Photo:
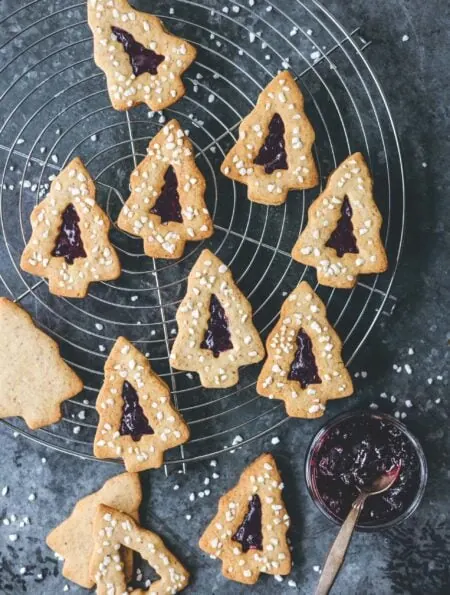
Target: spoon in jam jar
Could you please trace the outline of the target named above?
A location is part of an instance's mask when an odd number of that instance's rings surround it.
[[[350,511],[342,525],[327,557],[315,595],[327,595],[331,588],[342,565],[356,525],[367,498],[371,496],[380,494],[387,491],[394,483],[398,478],[401,468],[401,460],[398,464],[380,476],[367,488],[357,488],[361,491],[353,503]]]

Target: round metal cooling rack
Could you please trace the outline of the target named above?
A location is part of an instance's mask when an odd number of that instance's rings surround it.
[[[219,454],[268,433],[287,421],[282,403],[257,397],[254,386],[260,366],[241,368],[240,384],[232,390],[203,390],[196,375],[171,370],[168,355],[176,332],[175,311],[185,292],[187,274],[205,244],[230,266],[240,287],[253,304],[255,323],[264,339],[276,319],[283,299],[301,279],[308,279],[326,303],[329,316],[343,340],[346,362],[353,360],[381,313],[391,312],[396,300],[390,294],[403,239],[405,198],[401,155],[393,122],[385,97],[363,53],[369,44],[360,37],[358,28],[348,33],[326,8],[314,0],[293,0],[280,6],[274,1],[173,0],[152,2],[152,10],[171,31],[198,46],[198,58],[184,78],[188,90],[184,99],[163,113],[152,113],[142,106],[122,114],[111,109],[104,78],[92,60],[92,37],[87,26],[84,0],[2,0],[0,23],[3,61],[0,70],[0,224],[1,228],[0,263],[1,292],[27,309],[42,328],[59,342],[63,356],[85,381],[85,391],[63,405],[64,417],[60,423],[31,433],[19,418],[1,422],[29,438],[67,453],[91,459],[96,423],[95,398],[101,384],[104,362],[117,336],[124,334],[149,356],[156,371],[169,382],[175,403],[190,425],[192,437],[188,444],[167,454],[167,463],[182,463]],[[305,95],[306,111],[316,131],[315,154],[322,182],[336,165],[352,151],[362,150],[374,174],[377,201],[384,218],[383,236],[390,260],[389,273],[362,279],[352,291],[338,291],[316,285],[314,272],[292,261],[289,252],[305,222],[307,207],[323,187],[304,192],[291,192],[284,207],[270,208],[248,202],[245,188],[219,174],[220,163],[235,139],[240,120],[252,109],[258,95],[280,68],[290,68]],[[61,299],[49,294],[47,283],[20,271],[19,258],[30,233],[29,217],[32,209],[43,197],[53,176],[76,154],[83,159],[97,183],[97,199],[113,221],[111,239],[119,253],[124,271],[116,282],[93,284],[84,300]],[[188,243],[184,257],[177,261],[151,260],[143,254],[141,241],[117,230],[113,225],[127,195],[129,174],[144,155],[147,144],[168,119],[175,117],[189,132],[197,153],[197,162],[207,180],[207,202],[215,224],[215,236],[203,243]],[[134,1],[135,8],[145,9],[145,2]]]

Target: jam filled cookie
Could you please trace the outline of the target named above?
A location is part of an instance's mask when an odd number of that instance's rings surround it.
[[[0,418],[15,416],[22,416],[29,428],[36,429],[58,422],[61,418],[61,403],[79,393],[83,388],[83,383],[61,357],[56,342],[36,327],[30,315],[19,306],[5,298],[0,298]]]
[[[312,152],[315,135],[314,131],[304,111],[304,101],[303,96],[292,75],[287,71],[283,71],[274,78],[259,96],[256,106],[242,122],[239,128],[239,140],[227,155],[221,167],[222,174],[248,186],[248,197],[251,201],[268,205],[280,205],[285,202],[289,190],[299,190],[311,188],[318,184],[318,175]]]
[[[162,128],[150,143],[147,150],[148,155],[132,173],[130,178],[131,194],[121,211],[118,220],[119,228],[143,239],[145,252],[149,257],[164,258],[178,258],[182,256],[186,241],[198,241],[210,237],[213,232],[213,225],[204,200],[206,182],[195,162],[192,144],[176,120],[172,120]]]
[[[257,459],[243,472],[237,485],[225,495],[220,498],[218,512],[201,537],[199,544],[200,548],[211,556],[222,560],[222,572],[226,578],[245,584],[256,584],[261,572],[274,575],[288,575],[291,570],[291,557],[286,535],[290,522],[281,494],[284,487],[274,459],[270,454],[263,454]]]
[[[66,166],[52,183],[49,193],[44,200],[35,207],[31,214],[32,235],[22,254],[20,265],[23,271],[49,279],[49,291],[56,295],[77,298],[86,296],[90,282],[113,280],[119,277],[121,269],[117,255],[108,238],[110,224],[109,219],[95,200],[95,184],[79,158],[75,158]]]
[[[307,225],[300,235],[292,251],[293,260],[316,267],[319,284],[340,288],[350,288],[355,285],[359,274],[380,273],[386,271],[388,264],[386,253],[380,237],[380,230],[382,223],[382,217],[374,201],[372,188],[373,184],[369,170],[361,153],[355,153],[347,158],[330,176],[325,189],[309,207]]]
[[[105,380],[97,398],[96,407],[100,417],[94,443],[94,455],[99,458],[123,458],[127,471],[137,471],[160,467],[163,463],[163,453],[170,448],[183,444],[189,439],[189,429],[179,413],[172,406],[169,388],[152,369],[147,358],[123,337],[119,336],[105,364]]]
[[[93,525],[98,506],[104,504],[132,516],[135,520],[139,521],[139,508],[142,498],[142,492],[138,474],[132,473],[124,473],[106,481],[102,488],[96,492],[78,501],[69,517],[47,535],[47,545],[60,556],[64,558],[63,576],[88,590],[96,584],[90,577],[89,566],[94,547]],[[126,577],[131,578],[133,573],[133,554],[131,550],[125,550],[123,559]]]
[[[248,301],[237,287],[229,270],[211,251],[204,249],[189,274],[187,292],[177,311],[178,334],[172,348],[170,359],[173,367],[180,370],[195,371],[200,375],[201,384],[207,388],[227,388],[239,382],[238,367],[262,361],[264,355],[264,348],[258,333],[252,322],[252,308]]]
[[[328,399],[347,397],[353,393],[352,380],[341,358],[342,343],[327,319],[325,306],[306,281],[301,282],[286,299],[281,309],[279,320],[269,335],[266,344],[268,356],[257,381],[257,393],[264,397],[282,399],[285,403],[288,416],[304,418],[313,418],[322,416]]]
[[[174,594],[184,589],[189,581],[189,573],[178,560],[167,548],[159,536],[154,533],[139,526],[132,517],[104,505],[100,505],[97,509],[94,525],[94,533],[95,545],[90,565],[91,575],[97,586],[97,595],[125,594],[138,595],[145,593],[158,595],[169,594]],[[131,550],[138,553],[156,571],[160,579],[150,585],[148,590],[135,589],[128,592],[126,577],[124,572],[123,551]]]
[[[113,107],[118,110],[125,110],[144,102],[152,110],[162,110],[176,102],[184,95],[185,91],[181,76],[196,58],[196,49],[186,41],[167,32],[159,19],[147,13],[134,10],[126,0],[88,0],[88,22],[93,34],[94,42],[94,58],[97,65],[106,75],[109,96]]]

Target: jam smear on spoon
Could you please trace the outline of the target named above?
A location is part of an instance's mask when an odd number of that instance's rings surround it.
[[[123,412],[119,431],[121,436],[130,435],[135,442],[140,440],[143,435],[149,435],[154,434],[154,431],[150,425],[140,405],[137,393],[133,386],[129,382],[124,381],[122,389],[122,396],[124,403],[123,408]]]
[[[212,294],[210,300],[210,307],[209,305],[210,316],[204,338],[200,346],[203,349],[208,349],[212,351],[215,358],[216,358],[223,352],[232,349],[233,345],[231,341],[231,337],[228,325],[228,320],[223,307],[215,294]]]
[[[160,216],[162,224],[172,221],[175,222],[182,223],[183,219],[181,210],[180,199],[178,191],[178,180],[174,168],[170,165],[165,173],[164,180],[165,181],[160,195],[156,201],[154,207],[149,211],[153,214]]]
[[[249,503],[248,511],[242,523],[236,532],[232,537],[232,540],[240,543],[243,553],[245,553],[249,550],[263,550],[262,523],[262,512],[261,501],[258,495],[254,494]]]
[[[341,216],[334,231],[332,233],[325,245],[328,247],[335,249],[338,257],[342,257],[346,253],[350,253],[355,254],[359,253],[356,240],[353,231],[353,225],[351,220],[353,213],[348,197],[345,195],[341,209]]]
[[[120,28],[113,26],[112,31],[116,38],[123,46],[125,51],[129,56],[133,72],[136,77],[144,73],[149,73],[152,75],[156,75],[158,66],[164,61],[165,56],[161,55],[150,49],[145,48],[142,44],[135,40],[133,36],[128,32]]]
[[[285,127],[283,121],[280,115],[276,113],[272,118],[269,127],[269,132],[257,156],[254,160],[254,164],[260,165],[264,166],[265,173],[270,174],[279,169],[288,170],[287,155],[285,148],[285,137],[284,139]]]
[[[84,249],[83,243],[79,226],[80,219],[73,204],[69,204],[64,211],[62,215],[62,225],[56,241],[55,246],[51,254],[58,257],[64,257],[67,264],[71,265],[76,258],[85,258],[87,255]]]
[[[289,372],[288,379],[298,381],[304,390],[309,384],[319,384],[322,382],[319,376],[311,340],[307,333],[301,328],[297,335],[297,349]]]

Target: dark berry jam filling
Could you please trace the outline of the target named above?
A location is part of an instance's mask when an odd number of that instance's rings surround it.
[[[208,349],[212,351],[215,358],[217,358],[221,353],[233,348],[231,337],[229,330],[227,317],[223,308],[215,294],[212,294],[210,300],[210,307],[209,305],[210,316],[204,338],[200,346],[203,349]]]
[[[311,340],[307,333],[301,328],[297,335],[297,349],[289,372],[288,379],[298,381],[304,390],[309,384],[319,384],[322,382],[319,376]]]
[[[142,407],[140,406],[137,393],[133,386],[128,382],[124,380],[122,391],[122,396],[124,403],[123,408],[123,412],[119,431],[121,436],[130,435],[134,441],[139,441],[143,435],[149,435],[154,434],[154,431],[149,424],[148,420],[144,413]]]
[[[254,161],[255,164],[264,166],[265,173],[270,174],[279,169],[288,170],[287,155],[285,148],[285,137],[284,139],[285,127],[282,119],[279,114],[274,114],[269,125],[269,131],[264,143]]]
[[[149,211],[153,214],[160,216],[162,224],[172,221],[182,223],[183,221],[181,210],[180,199],[178,191],[178,180],[174,168],[170,165],[165,173],[164,180],[165,181],[160,195],[156,201],[154,207]]]
[[[79,226],[80,219],[73,204],[69,204],[64,211],[62,215],[62,225],[56,241],[55,246],[51,254],[58,257],[64,257],[67,264],[71,265],[76,258],[85,258],[87,255],[84,249],[83,243]]]
[[[356,240],[353,231],[353,226],[351,218],[353,214],[349,199],[345,195],[341,209],[341,216],[338,221],[337,225],[325,245],[336,250],[338,257],[342,257],[346,253],[350,253],[355,254],[359,253]]]
[[[357,486],[369,488],[377,477],[399,465],[401,472],[392,487],[385,493],[372,496],[367,499],[359,520],[357,524],[367,526],[385,523],[393,520],[409,508],[415,499],[421,482],[421,464],[415,447],[407,435],[394,422],[369,414],[363,414],[343,420],[325,434],[313,454],[311,463],[312,481],[322,502],[332,515],[341,521],[345,518],[359,492]]]
[[[255,494],[251,499],[248,507],[248,511],[242,523],[236,532],[232,537],[232,540],[240,543],[243,553],[245,553],[249,550],[263,550],[262,525],[262,511],[261,502],[259,496]]]
[[[123,46],[125,51],[129,56],[133,72],[136,77],[144,73],[149,73],[152,75],[156,75],[158,66],[164,61],[165,57],[150,49],[145,48],[143,45],[136,41],[130,33],[120,28],[113,26],[112,31],[118,40]]]

